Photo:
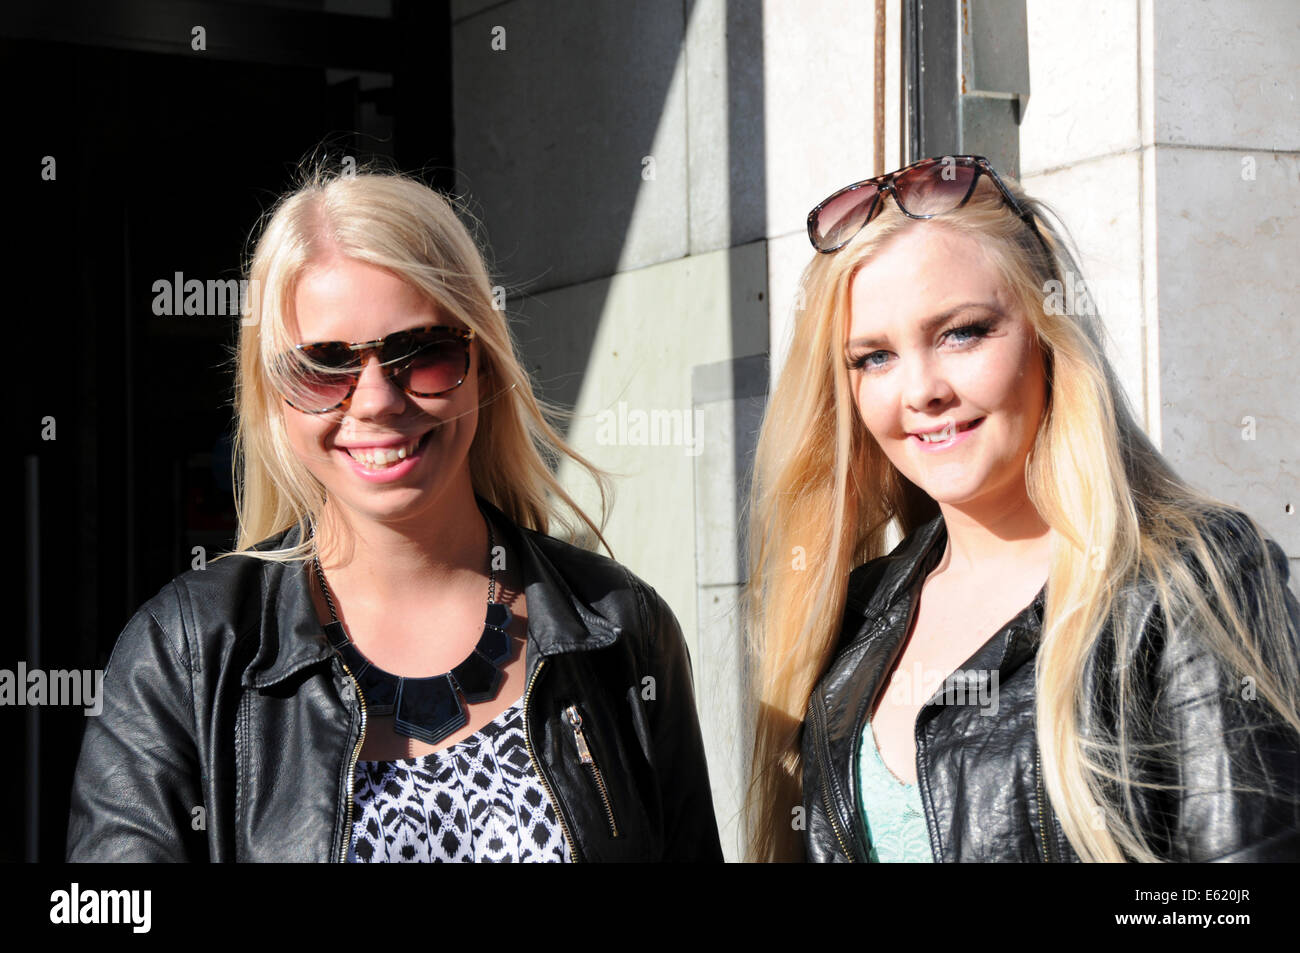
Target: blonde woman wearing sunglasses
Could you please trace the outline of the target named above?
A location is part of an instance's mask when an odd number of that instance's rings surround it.
[[[809,234],[817,253],[802,278],[806,301],[760,437],[752,506],[751,600],[758,720],[748,809],[753,858],[870,861],[1273,860],[1300,859],[1300,607],[1287,589],[1287,558],[1249,517],[1192,489],[1171,470],[1135,421],[1103,352],[1101,331],[1092,314],[1060,314],[1048,291],[1077,266],[1042,205],[1002,181],[981,157],[944,157],[840,190],[809,214]],[[896,520],[904,540],[887,555],[886,528]]]
[[[248,271],[256,300],[240,332],[236,368],[238,541],[235,552],[174,580],[129,620],[105,672],[103,714],[88,723],[73,792],[67,856],[72,860],[483,861],[721,860],[685,642],[672,613],[655,591],[616,562],[546,535],[554,527],[603,542],[599,528],[555,481],[549,464],[565,455],[605,482],[552,428],[518,361],[479,251],[447,201],[418,182],[398,175],[316,176],[279,203],[263,229]]]

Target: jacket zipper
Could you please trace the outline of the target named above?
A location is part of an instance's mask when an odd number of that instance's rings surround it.
[[[830,800],[831,774],[824,751],[826,739],[826,730],[820,705],[814,695],[813,709],[815,725],[820,736],[816,748],[817,756],[823,779],[822,798],[831,827],[844,854],[849,862],[856,862],[853,852],[848,848],[840,827],[838,815]]]
[[[570,705],[564,711],[564,716],[572,728],[579,757],[580,763],[587,767],[595,783],[603,803],[610,831],[610,837],[615,838],[620,836],[616,824],[608,791],[599,768],[591,752],[582,730],[582,718],[575,705]]]
[[[343,669],[354,685],[361,709],[361,724],[359,737],[352,754],[348,770],[345,790],[346,804],[346,813],[339,862],[344,863],[351,839],[351,827],[354,801],[353,790],[354,770],[364,741],[366,728],[366,711],[364,697],[357,682],[346,665],[340,658]]]
[[[572,862],[579,862],[581,858],[573,841],[560,804],[553,791],[540,762],[536,757],[531,736],[531,722],[528,716],[529,700],[535,684],[546,662],[545,658],[539,660],[538,665],[528,683],[523,700],[524,735],[527,751],[535,772],[552,803],[563,834],[568,845]]]
[[[1054,852],[1049,849],[1049,832],[1047,827],[1045,809],[1046,802],[1045,787],[1043,780],[1041,758],[1041,750],[1036,749],[1036,765],[1040,837],[1042,841],[1044,862],[1050,863],[1055,862]]]

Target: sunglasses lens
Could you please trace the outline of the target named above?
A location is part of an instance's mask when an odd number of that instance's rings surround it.
[[[469,342],[452,329],[440,327],[393,334],[384,339],[379,359],[384,372],[409,393],[419,396],[437,396],[453,390],[463,382],[469,366]],[[337,341],[304,346],[281,357],[274,367],[274,375],[280,390],[293,406],[305,412],[318,413],[335,408],[346,401],[362,373],[363,355],[369,348],[355,349]]]
[[[432,396],[450,391],[462,383],[468,370],[468,343],[459,338],[443,337],[416,339],[415,349],[399,360],[406,366],[403,372],[408,390],[421,395]]]
[[[877,186],[867,185],[855,190],[844,193],[827,201],[820,210],[814,222],[812,236],[814,245],[820,250],[836,247],[846,242],[864,227],[873,211],[878,192]]]
[[[336,406],[345,400],[355,380],[355,373],[336,368],[346,360],[342,355],[317,352],[308,354],[300,352],[293,355],[287,355],[282,361],[277,373],[284,396],[296,407],[307,412],[319,412]]]
[[[301,360],[293,360],[278,374],[281,379],[281,389],[292,405],[304,411],[315,412],[325,411],[342,403],[351,389],[356,376],[346,372],[330,371]]]
[[[907,212],[915,216],[932,216],[952,211],[961,205],[966,198],[978,171],[975,165],[957,161],[942,160],[902,174],[894,183],[900,201]]]

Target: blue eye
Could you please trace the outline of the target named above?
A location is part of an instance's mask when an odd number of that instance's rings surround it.
[[[964,350],[974,346],[992,331],[994,324],[990,321],[976,321],[947,329],[938,337],[941,342],[951,341],[953,349]],[[850,370],[871,372],[885,368],[892,352],[878,349],[847,358],[847,365]]]
[[[849,366],[850,370],[860,370],[878,368],[883,366],[884,362],[871,360],[876,357],[887,358],[888,352],[877,350],[850,359]]]
[[[987,322],[976,322],[953,328],[944,333],[944,337],[956,336],[959,343],[981,339],[987,336],[991,329],[991,325]]]

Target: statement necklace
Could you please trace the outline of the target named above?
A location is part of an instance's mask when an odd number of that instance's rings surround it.
[[[312,559],[333,620],[323,626],[328,641],[343,659],[359,685],[368,710],[375,715],[394,715],[395,733],[431,744],[435,744],[465,725],[469,718],[459,696],[469,703],[484,702],[496,697],[504,676],[500,667],[510,656],[510,638],[506,630],[513,616],[506,605],[495,601],[496,585],[492,556],[494,545],[491,523],[485,519],[488,531],[489,590],[483,632],[476,646],[467,658],[449,672],[440,675],[418,678],[395,675],[372,664],[356,647],[339,619],[318,555]]]

